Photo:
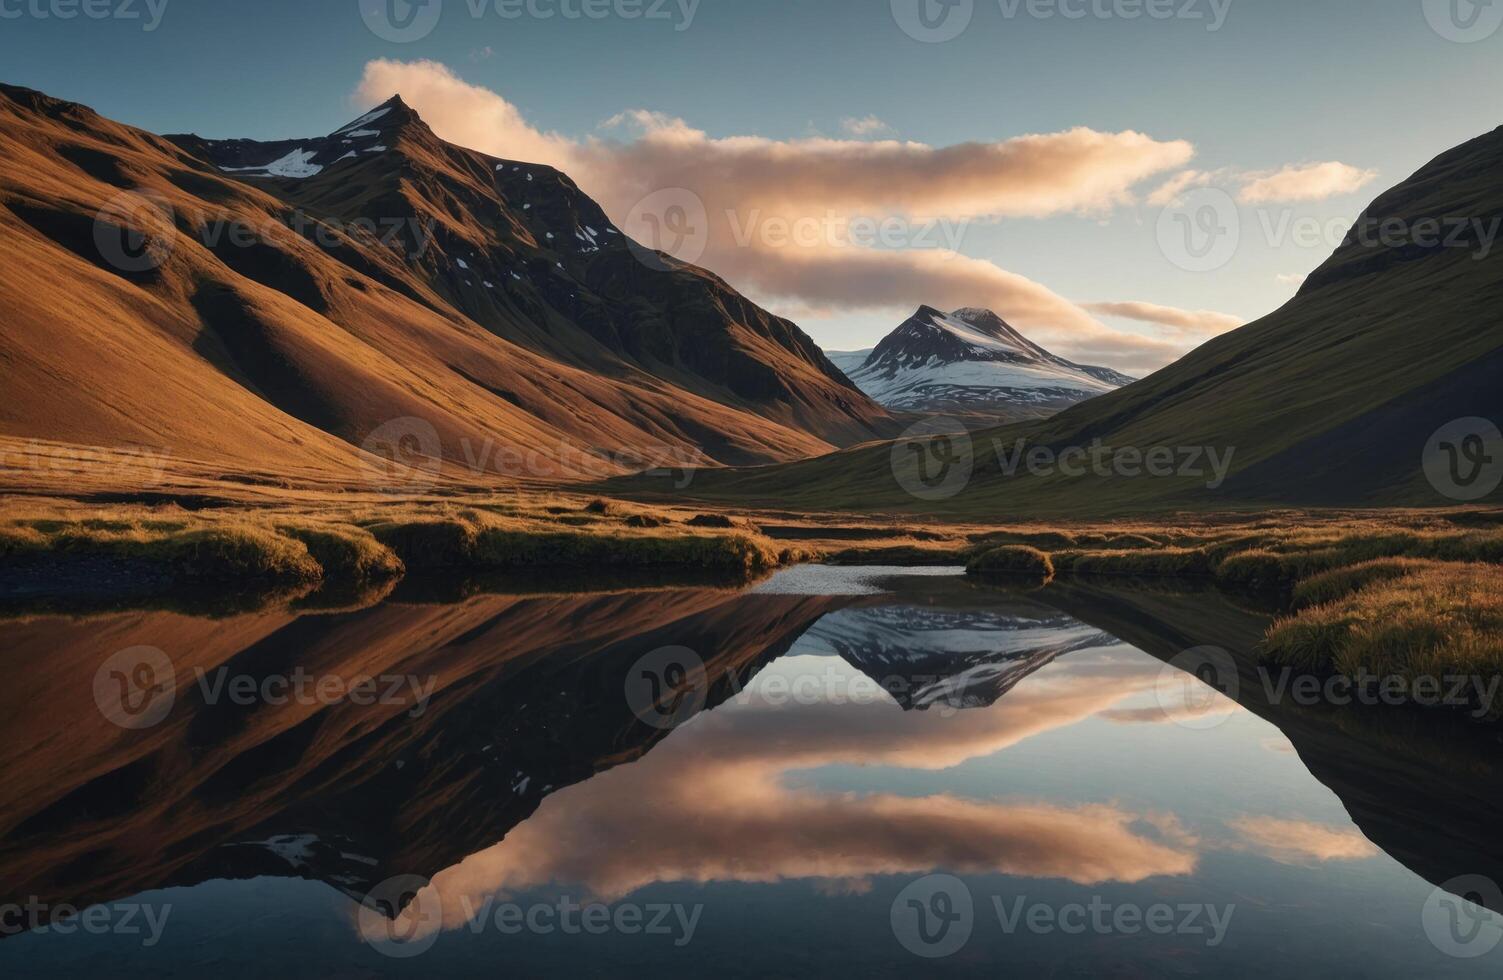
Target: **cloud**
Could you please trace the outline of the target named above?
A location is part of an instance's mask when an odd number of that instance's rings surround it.
[[[1378,855],[1380,851],[1355,828],[1333,827],[1312,822],[1250,816],[1229,821],[1227,825],[1241,837],[1240,846],[1244,849],[1259,852],[1280,863],[1292,865],[1303,865],[1332,861],[1361,860]]]
[[[1207,186],[1214,180],[1215,174],[1209,172],[1194,170],[1185,170],[1173,176],[1149,195],[1147,202],[1150,206],[1167,207],[1179,204],[1185,192],[1193,188]]]
[[[1276,279],[1280,284],[1291,285],[1303,285],[1309,277],[1308,274],[1277,274]]]
[[[1238,200],[1245,204],[1295,203],[1321,200],[1355,192],[1378,177],[1377,171],[1361,169],[1343,162],[1327,162],[1287,166],[1277,171],[1243,171],[1227,168],[1214,171],[1184,170],[1175,174],[1149,194],[1146,202],[1153,207],[1172,207],[1182,204],[1186,193],[1192,189],[1218,185],[1234,190]]]
[[[1363,170],[1346,163],[1329,162],[1287,166],[1277,172],[1244,174],[1245,183],[1238,196],[1241,202],[1251,204],[1289,203],[1320,200],[1356,192],[1379,176],[1375,170]]]
[[[465,82],[440,62],[377,60],[367,64],[357,95],[362,104],[375,104],[399,92],[442,138],[500,157],[552,165],[572,175],[629,234],[638,231],[627,219],[640,202],[663,189],[685,189],[702,201],[708,226],[694,260],[762,300],[789,306],[904,311],[924,302],[952,307],[987,306],[1066,356],[1145,374],[1184,353],[1183,342],[1114,330],[1044,286],[986,261],[957,254],[968,223],[1066,214],[1099,214],[1135,202],[1137,184],[1188,163],[1195,151],[1185,140],[1162,141],[1138,132],[1103,133],[1086,128],[938,147],[912,141],[809,138],[777,140],[754,136],[713,137],[681,119],[638,108],[608,119],[596,134],[577,139],[538,129],[498,93]],[[895,233],[896,243],[857,240],[851,229],[880,222]],[[781,232],[791,227],[804,234],[791,237]]]
[[[1204,310],[1191,311],[1144,302],[1098,302],[1081,304],[1085,310],[1103,316],[1115,316],[1158,325],[1189,335],[1208,338],[1219,335],[1244,325],[1246,321],[1233,315]]]
[[[857,138],[862,138],[883,135],[890,135],[896,131],[888,123],[874,115],[870,115],[860,118],[846,118],[841,121],[841,128],[847,135]]]

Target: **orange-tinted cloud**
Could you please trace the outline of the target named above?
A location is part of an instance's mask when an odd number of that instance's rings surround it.
[[[1186,193],[1196,188],[1218,186],[1233,191],[1241,203],[1253,205],[1310,202],[1353,193],[1375,180],[1379,173],[1336,161],[1285,166],[1277,171],[1242,171],[1229,167],[1214,171],[1184,170],[1172,176],[1148,195],[1147,204],[1156,207],[1169,207],[1181,204]]]
[[[1083,308],[1092,313],[1105,316],[1115,316],[1158,325],[1198,338],[1210,338],[1244,325],[1245,321],[1241,318],[1212,311],[1201,310],[1191,311],[1144,302],[1099,302],[1083,304]]]
[[[1229,821],[1228,826],[1239,835],[1238,847],[1263,854],[1280,863],[1300,865],[1346,860],[1361,860],[1378,855],[1381,851],[1354,827],[1334,827],[1313,822],[1251,816]]]
[[[1362,169],[1340,162],[1327,162],[1288,166],[1276,172],[1246,175],[1247,181],[1239,194],[1239,201],[1250,204],[1289,203],[1319,200],[1352,193],[1364,187],[1378,176],[1376,171]]]
[[[366,105],[400,92],[443,138],[498,156],[553,165],[571,174],[628,233],[637,231],[627,219],[639,202],[665,189],[684,189],[702,204],[707,226],[695,239],[693,255],[653,242],[712,270],[756,297],[788,307],[908,311],[922,302],[947,308],[985,305],[1064,355],[1144,374],[1181,355],[1187,347],[1180,336],[1154,337],[1108,328],[1085,310],[1037,282],[960,253],[969,223],[1073,213],[1100,213],[1134,201],[1137,184],[1188,163],[1195,149],[1183,140],[1162,141],[1133,131],[1105,133],[1085,128],[942,147],[889,139],[714,137],[676,118],[638,109],[609,119],[600,135],[579,140],[536,129],[500,94],[465,82],[440,62],[375,60],[367,65],[356,96]],[[873,135],[880,120],[853,120],[864,135]]]

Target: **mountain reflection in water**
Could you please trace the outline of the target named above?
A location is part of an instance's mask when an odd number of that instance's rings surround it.
[[[212,967],[218,975],[469,974],[502,956],[525,976],[547,969],[620,976],[713,961],[728,975],[804,974],[837,966],[879,973],[1054,969],[1060,975],[1260,974],[1283,967],[1389,976],[1474,975],[1498,960],[1448,957],[1427,935],[1422,911],[1438,885],[1471,873],[1503,880],[1497,739],[1440,718],[1271,703],[1249,656],[1267,619],[1218,595],[1057,586],[1026,595],[986,589],[955,577],[800,572],[753,591],[682,587],[646,592],[474,596],[434,605],[402,597],[347,612],[261,611],[212,620],[163,611],[20,620],[8,628],[0,829],[0,902],[82,906],[155,896],[175,911],[154,947],[123,935],[72,940],[43,928],[0,941],[0,968],[13,975],[69,975],[88,967],[128,976]],[[1235,906],[1224,940],[1212,948],[1201,935],[1066,935],[1003,930],[993,909],[1025,896],[1029,902]],[[582,903],[662,902],[702,907],[692,943],[653,942],[651,936],[505,934],[484,926],[494,902],[549,902],[561,894]],[[377,705],[208,703],[194,673],[432,678],[431,697]],[[959,877],[976,899],[974,937],[945,960],[918,960],[899,942],[889,916],[903,888],[936,872]],[[105,719],[94,699],[95,672],[116,651],[145,646],[166,652],[178,674],[176,702],[160,725],[130,732]],[[702,709],[676,728],[642,721],[626,693],[643,657],[665,648],[692,650],[706,665]],[[1207,643],[1233,652],[1246,676],[1209,725],[1203,702],[1166,661]],[[364,942],[356,905],[375,896],[406,941],[438,940],[412,960],[388,958]]]

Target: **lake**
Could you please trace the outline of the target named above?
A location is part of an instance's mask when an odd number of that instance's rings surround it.
[[[462,976],[867,975],[1468,977],[1497,975],[1503,964],[1502,874],[1503,755],[1494,733],[1453,715],[1299,701],[1254,656],[1269,613],[1221,593],[1070,584],[1030,590],[974,583],[953,570],[803,568],[745,587],[672,583],[648,590],[460,585],[329,604],[296,603],[207,614],[167,610],[36,616],[7,623],[0,806],[0,974],[19,977]]]

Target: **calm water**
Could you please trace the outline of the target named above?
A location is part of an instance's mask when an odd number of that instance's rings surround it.
[[[366,609],[249,612],[216,619],[162,612],[26,620],[8,627],[0,708],[6,781],[0,798],[0,898],[11,935],[0,941],[3,976],[470,976],[854,975],[1495,977],[1503,965],[1503,921],[1436,885],[1491,903],[1486,881],[1503,877],[1497,830],[1503,780],[1496,738],[1405,712],[1289,706],[1269,697],[1247,656],[1267,620],[1221,597],[1058,587],[1028,594],[976,586],[948,572],[796,569],[750,590],[677,587],[656,592],[476,597],[440,604],[399,593]],[[69,922],[53,918],[67,906],[94,908]]]

